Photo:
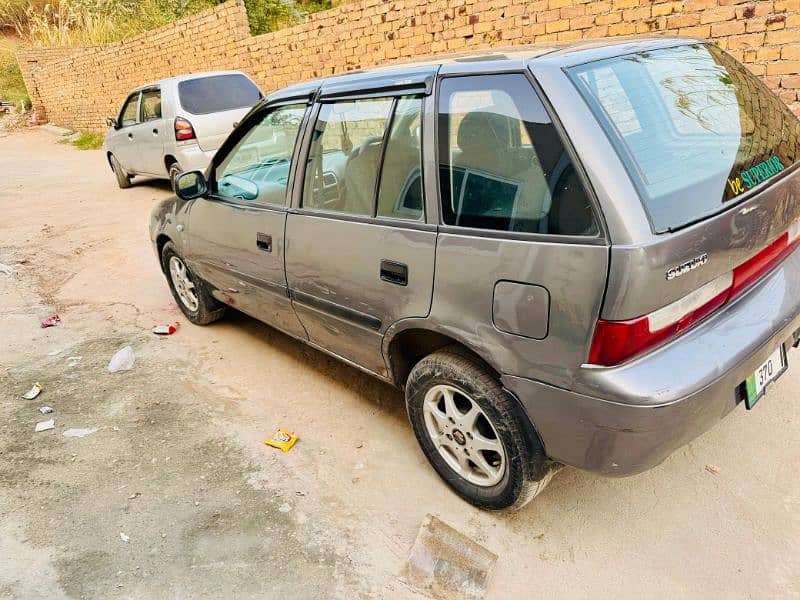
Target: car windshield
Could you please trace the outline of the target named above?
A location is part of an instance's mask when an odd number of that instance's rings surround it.
[[[199,115],[250,107],[258,101],[261,95],[259,89],[246,77],[240,74],[227,74],[180,81],[178,85],[180,103],[183,108],[190,113]]]
[[[784,103],[742,65],[714,45],[693,44],[614,57],[570,68],[570,75],[617,149],[640,192],[654,228],[658,232],[668,231],[695,222],[726,209],[798,160],[800,151],[800,123]]]

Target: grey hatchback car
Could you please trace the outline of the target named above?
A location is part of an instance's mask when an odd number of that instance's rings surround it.
[[[187,172],[177,178],[177,195],[154,208],[150,228],[158,260],[179,306],[191,322],[207,325],[231,306],[404,390],[410,421],[424,454],[441,477],[465,500],[487,509],[519,508],[538,493],[562,464],[616,477],[648,470],[739,406],[750,410],[787,367],[787,351],[800,340],[800,154],[800,122],[766,86],[720,48],[700,40],[628,38],[456,56],[303,83],[271,94],[253,109],[220,148],[206,172]]]

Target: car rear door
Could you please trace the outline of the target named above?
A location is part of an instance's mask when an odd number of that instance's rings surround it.
[[[372,82],[372,87],[356,82],[358,92],[340,89],[322,92],[304,142],[304,178],[299,178],[287,224],[286,272],[293,303],[312,343],[373,373],[387,375],[380,345],[387,327],[404,318],[426,316],[430,309],[436,241],[436,226],[425,222],[421,138],[423,106],[430,102],[431,80],[408,79],[399,86],[392,81]]]
[[[171,133],[162,113],[162,93],[160,88],[156,86],[142,91],[140,106],[140,124],[134,130],[139,137],[138,145],[140,153],[139,158],[140,164],[136,172],[162,176],[167,174],[164,159],[164,146],[167,135]]]
[[[285,250],[286,202],[297,138],[307,109],[308,99],[288,101],[263,108],[253,113],[223,146],[213,160],[209,173],[210,197],[195,199],[189,210],[187,259],[194,272],[212,285],[214,297],[295,337],[306,338],[305,333],[292,308],[287,289],[284,267]]]
[[[119,162],[125,171],[129,173],[135,172],[139,160],[138,155],[140,149],[137,143],[138,137],[135,133],[135,129],[139,121],[139,108],[141,92],[137,91],[130,94],[122,105],[118,119],[118,128],[111,133],[112,140],[109,144],[109,149]]]
[[[502,373],[523,376],[566,387],[581,364],[585,362],[606,285],[609,247],[597,206],[580,165],[536,91],[527,71],[471,76],[469,66],[444,65],[439,89],[437,125],[441,225],[436,253],[436,282],[430,319],[444,333],[464,342]]]

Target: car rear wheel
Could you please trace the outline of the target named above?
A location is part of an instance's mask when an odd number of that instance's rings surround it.
[[[172,190],[175,192],[176,178],[183,172],[180,166],[177,162],[173,162],[169,167],[168,174],[169,172],[169,178]]]
[[[193,274],[186,264],[184,260],[177,252],[172,242],[167,242],[162,251],[162,265],[174,298],[179,307],[190,322],[199,325],[206,325],[221,318],[225,312],[225,306],[214,299],[208,291],[204,282]]]
[[[435,470],[458,495],[478,507],[493,510],[521,508],[542,491],[560,466],[548,460],[538,439],[526,431],[515,402],[508,396],[490,370],[477,359],[458,349],[444,349],[429,355],[413,368],[406,386],[406,397],[408,414],[417,439],[426,457]]]
[[[119,187],[123,189],[131,187],[131,176],[127,174],[120,164],[117,158],[112,154],[110,157],[111,166],[116,178]]]

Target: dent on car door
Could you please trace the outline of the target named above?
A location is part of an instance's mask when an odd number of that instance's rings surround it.
[[[407,96],[398,98],[375,98],[322,103],[310,139],[300,208],[287,217],[287,279],[295,308],[312,342],[381,376],[386,374],[380,343],[387,328],[402,318],[427,316],[432,292],[436,226],[425,226],[422,202],[420,124],[423,98]]]
[[[213,286],[213,294],[219,299],[296,337],[306,337],[288,298],[284,265],[284,238],[286,218],[285,204],[292,158],[298,134],[306,109],[306,104],[290,104],[255,113],[237,134],[239,138],[229,150],[223,147],[210,172],[211,197],[195,200],[189,212],[189,240],[187,256],[194,271]]]
[[[442,221],[436,255],[436,280],[431,317],[446,329],[452,330],[507,374],[535,377],[556,385],[568,385],[572,372],[585,360],[605,287],[609,250],[600,231],[597,215],[567,148],[529,80],[522,74],[500,74],[488,76],[444,78],[440,86],[438,143]]]

